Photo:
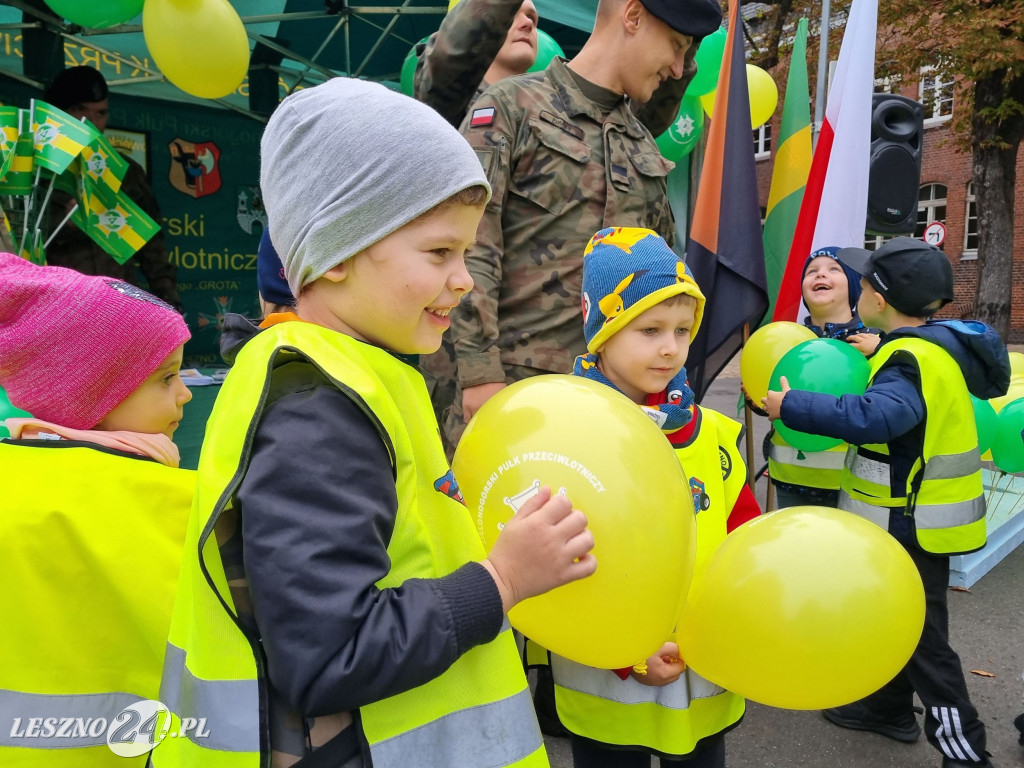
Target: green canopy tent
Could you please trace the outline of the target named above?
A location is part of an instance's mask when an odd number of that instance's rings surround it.
[[[437,29],[448,5],[433,0],[359,0],[237,0],[232,3],[244,23],[253,55],[250,74],[271,71],[278,75],[278,97],[298,87],[308,87],[333,76],[346,75],[377,80],[397,89],[401,64],[414,43]],[[0,11],[0,75],[40,89],[62,65],[88,64],[103,71],[114,93],[226,108],[261,121],[269,111],[265,92],[256,99],[263,108],[252,109],[249,77],[232,94],[217,100],[196,99],[167,82],[148,54],[142,32],[141,17],[108,29],[85,29],[57,17],[42,0],[6,0]],[[552,35],[570,55],[581,46],[591,27],[597,0],[537,0],[542,29]],[[195,57],[216,56],[216,52],[196,50]],[[63,40],[63,62],[54,41]]]

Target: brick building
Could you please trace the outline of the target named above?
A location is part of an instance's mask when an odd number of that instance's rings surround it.
[[[951,127],[952,116],[957,107],[952,85],[923,72],[921,83],[904,85],[898,93],[928,105],[925,116],[917,230],[913,235],[921,237],[927,224],[938,221],[946,226],[945,239],[941,246],[951,259],[955,278],[956,300],[940,313],[939,317],[971,317],[977,276],[977,215],[972,186],[972,161],[969,153],[962,153],[956,148]],[[1010,343],[1024,343],[1024,154],[1017,160],[1012,288]],[[780,93],[780,105],[771,122],[754,133],[760,202],[763,210],[767,203],[775,148],[771,138],[777,135],[782,99]],[[884,239],[867,235],[866,247],[875,249]]]

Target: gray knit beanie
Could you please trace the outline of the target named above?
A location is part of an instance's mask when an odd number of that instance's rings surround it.
[[[262,137],[260,182],[273,244],[279,255],[292,293],[298,298],[301,288],[319,278],[328,270],[389,235],[458,192],[479,184],[490,189],[477,155],[463,137],[433,109],[375,83],[340,76],[287,97],[272,115]]]

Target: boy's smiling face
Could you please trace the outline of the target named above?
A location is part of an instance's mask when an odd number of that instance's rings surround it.
[[[403,354],[424,354],[438,350],[443,332],[450,326],[449,313],[472,287],[473,281],[465,266],[465,253],[474,241],[477,227],[483,212],[483,207],[452,204],[443,206],[405,225],[347,261],[335,266],[299,298],[299,313],[303,318],[345,333],[363,341]]]
[[[599,350],[599,368],[608,379],[634,402],[642,404],[646,395],[662,392],[685,365],[691,340],[691,332],[695,318],[696,301],[686,296],[659,303],[641,313],[611,337]]]
[[[812,315],[823,314],[840,307],[849,308],[849,283],[841,264],[835,259],[829,256],[819,256],[810,262],[803,277],[802,290],[804,301]]]

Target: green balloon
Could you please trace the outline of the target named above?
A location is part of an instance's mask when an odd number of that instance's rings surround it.
[[[412,47],[405,58],[400,73],[400,88],[402,93],[411,97],[414,95],[414,76],[418,60],[417,51],[418,46],[424,44],[430,39],[429,35],[420,40],[417,44]]]
[[[680,160],[691,152],[699,141],[704,129],[705,113],[698,97],[685,95],[681,101],[680,108],[676,119],[668,129],[656,138],[656,142],[663,156],[667,159],[674,162]]]
[[[527,71],[534,72],[544,70],[555,56],[565,58],[564,52],[556,41],[550,35],[543,31],[538,29],[538,50],[537,57],[534,63]]]
[[[991,448],[995,438],[998,426],[998,417],[994,409],[989,401],[980,399],[971,395],[977,429],[979,448],[979,453],[983,454]]]
[[[776,365],[770,380],[769,390],[781,391],[781,377],[786,376],[790,388],[840,396],[846,394],[864,394],[870,374],[870,366],[862,354],[854,347],[840,340],[818,338],[802,342],[785,354]],[[826,450],[840,444],[839,439],[805,433],[791,429],[778,420],[773,422],[781,437],[790,445],[801,450],[810,452]]]
[[[697,97],[711,92],[717,88],[727,36],[726,28],[720,28],[702,40],[695,56],[697,71],[693,79],[687,87],[685,94]]]
[[[54,13],[72,23],[89,28],[106,28],[127,22],[140,14],[145,0],[45,0]]]
[[[0,438],[10,437],[10,432],[3,423],[7,418],[30,418],[31,414],[13,405],[4,389],[0,386]]]
[[[1008,403],[998,414],[998,428],[991,447],[993,458],[997,467],[1002,471],[1008,473],[1014,473],[1024,471],[1024,417],[1024,397]]]

